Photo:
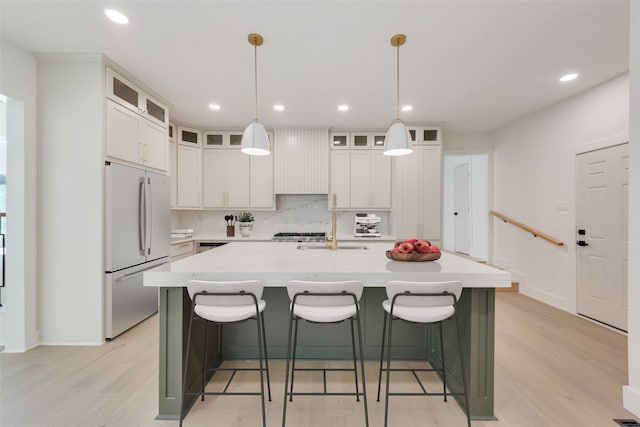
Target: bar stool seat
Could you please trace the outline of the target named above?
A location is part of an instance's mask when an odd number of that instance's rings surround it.
[[[308,321],[319,323],[333,323],[343,321],[357,315],[357,310],[355,305],[343,306],[316,306],[296,304],[293,308],[293,314],[296,316]]]
[[[455,314],[455,310],[453,306],[437,307],[411,306],[407,305],[396,305],[393,311],[393,315],[406,321],[418,323],[433,323],[448,319]],[[387,313],[391,313],[391,307],[392,305],[390,300],[385,300],[382,304],[384,309]]]
[[[225,323],[237,322],[246,320],[256,316],[256,309],[254,305],[238,306],[230,306],[196,305],[195,310],[196,314],[201,317],[212,322]],[[266,302],[263,300],[258,300],[258,310],[261,314],[266,306]]]

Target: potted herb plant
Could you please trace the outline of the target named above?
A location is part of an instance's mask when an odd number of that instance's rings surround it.
[[[253,226],[254,218],[251,212],[246,212],[242,212],[238,217],[238,223],[240,234],[244,237],[249,237]]]

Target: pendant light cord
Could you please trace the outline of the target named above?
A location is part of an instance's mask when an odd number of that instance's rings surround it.
[[[258,77],[257,64],[257,47],[258,46],[254,45],[254,72],[255,94],[255,120],[257,123],[258,119]]]
[[[399,65],[400,57],[400,47],[398,44],[397,49],[397,100],[397,120],[400,120],[400,104],[399,99],[400,83],[400,79],[399,75],[400,71]]]

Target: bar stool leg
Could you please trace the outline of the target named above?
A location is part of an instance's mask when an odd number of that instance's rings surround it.
[[[467,418],[467,423],[468,427],[471,427],[470,416],[469,400],[468,393],[467,382],[463,357],[462,350],[462,342],[457,313],[456,311],[455,317],[459,348],[459,356],[461,367],[461,372],[463,383],[464,394],[465,400],[465,411]]]
[[[207,343],[208,337],[208,326],[209,322],[205,320],[204,344],[203,366],[202,391],[201,401],[204,401],[205,397],[204,393],[205,391],[207,372],[207,353],[208,341]]]
[[[298,326],[299,320],[297,317],[293,320],[295,321],[295,326],[293,346],[292,353],[292,361],[291,378],[291,382],[289,400],[291,402],[293,397],[294,379],[295,374],[296,354],[297,344],[298,330]]]
[[[263,350],[263,340],[264,338],[262,334],[264,330],[262,326],[261,315],[256,315],[257,327],[258,344],[259,362],[260,383],[261,391],[261,399],[262,413],[263,427],[266,427],[266,411],[265,407],[264,378],[263,359],[264,355]],[[256,310],[257,308],[257,302],[256,304]]]
[[[271,395],[270,382],[268,362],[267,346],[266,341],[266,335],[264,317],[264,313],[263,311],[260,315],[261,317],[262,331],[264,351],[264,357],[266,369],[267,382],[268,394],[268,401],[272,401]]]
[[[290,370],[291,344],[293,321],[293,314],[291,311],[290,315],[288,333],[287,351],[286,358],[286,362],[285,379],[284,390],[282,427],[285,427],[286,419],[287,400],[287,395],[289,376]]]
[[[444,352],[443,328],[443,322],[441,321],[437,323],[439,324],[440,341],[441,351],[442,374],[443,387],[444,401],[447,402],[446,377],[445,359]]]
[[[356,401],[360,402],[359,395],[358,376],[357,372],[356,351],[355,337],[353,324],[354,320],[352,317],[350,320],[351,335],[352,341],[353,360],[354,370],[355,381],[356,395]]]
[[[383,359],[385,344],[385,337],[387,322],[387,313],[385,310],[384,312],[383,327],[383,331],[381,344],[380,363],[379,367],[378,380],[379,378],[378,384],[377,401],[380,402],[381,381],[383,369]]]
[[[191,314],[189,324],[187,347],[185,358],[185,362],[183,375],[182,390],[182,398],[180,410],[180,421],[179,426],[182,427],[183,420],[184,416],[185,402],[186,387],[189,362],[191,343],[192,326],[194,314],[194,309],[195,305],[192,301]]]
[[[391,354],[392,334],[393,316],[389,314],[389,331],[387,347],[387,355],[386,378],[386,388],[385,405],[385,409],[384,426],[387,427],[388,421],[389,398],[390,384],[390,374]]]
[[[358,333],[360,352],[360,357],[361,371],[363,394],[364,405],[365,419],[365,423],[366,427],[369,427],[368,408],[366,389],[365,372],[364,357],[363,355],[364,351],[362,335],[360,319],[359,310],[356,304],[357,316],[357,321]]]

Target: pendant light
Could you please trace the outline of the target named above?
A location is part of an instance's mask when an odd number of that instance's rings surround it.
[[[258,119],[258,84],[257,61],[257,47],[263,44],[263,37],[258,34],[252,33],[248,35],[248,42],[254,46],[254,67],[255,101],[255,119],[251,121],[244,131],[241,142],[241,152],[250,155],[262,156],[270,154],[270,144],[267,132],[263,124]]]
[[[385,136],[384,145],[384,154],[391,156],[399,156],[409,154],[413,152],[411,145],[411,141],[409,133],[405,125],[400,118],[400,102],[399,98],[400,86],[400,67],[399,69],[400,48],[406,41],[406,36],[403,34],[396,34],[391,39],[391,45],[397,48],[397,79],[396,83],[397,99],[397,114],[396,118],[392,123]]]

